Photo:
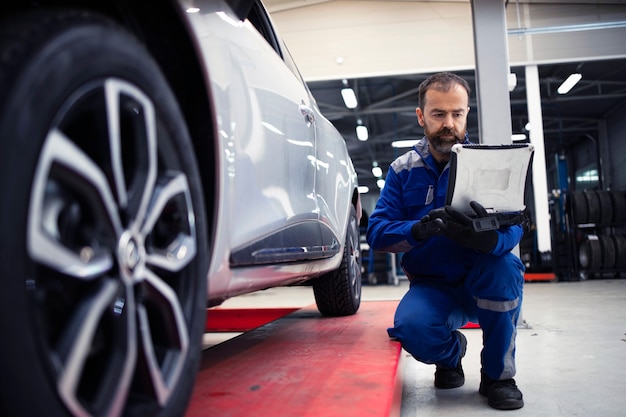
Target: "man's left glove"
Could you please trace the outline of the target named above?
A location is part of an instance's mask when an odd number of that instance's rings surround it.
[[[469,248],[476,249],[484,253],[490,253],[495,247],[498,241],[498,233],[494,230],[482,231],[478,232],[474,230],[472,218],[457,210],[450,206],[445,206],[445,215],[441,227],[443,234],[460,245]],[[478,217],[487,217],[487,213],[483,206],[473,200],[470,205],[476,213]]]

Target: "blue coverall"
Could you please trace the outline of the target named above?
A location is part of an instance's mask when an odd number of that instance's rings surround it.
[[[519,258],[510,251],[519,244],[523,234],[522,226],[512,226],[499,229],[496,247],[488,254],[460,246],[446,236],[437,236],[417,242],[411,234],[411,227],[432,209],[444,206],[448,182],[449,163],[440,172],[435,160],[429,151],[427,139],[423,138],[412,149],[392,162],[375,209],[368,220],[367,241],[374,250],[396,253],[403,252],[402,267],[410,281],[410,288],[398,305],[394,319],[394,326],[388,329],[389,336],[400,341],[404,349],[421,362],[454,368],[458,365],[461,352],[460,343],[453,331],[472,321],[479,324],[483,332],[483,348],[481,353],[482,373],[495,380],[512,378],[515,374],[515,343],[517,323],[521,309],[524,267]]]

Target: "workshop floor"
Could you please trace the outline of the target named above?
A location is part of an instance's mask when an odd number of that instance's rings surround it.
[[[523,309],[523,325],[518,329],[517,346],[517,382],[524,395],[525,405],[522,409],[508,412],[517,416],[597,416],[608,417],[626,416],[626,279],[571,282],[526,282]],[[468,340],[467,353],[463,363],[467,381],[463,387],[450,390],[438,390],[433,387],[434,367],[419,363],[405,353],[402,366],[403,390],[401,417],[424,416],[461,416],[465,417],[499,415],[504,412],[489,408],[484,398],[478,394],[481,340],[481,329],[462,329]],[[282,307],[298,307],[315,304],[310,287],[292,287],[266,290],[228,300],[223,306],[227,308]],[[363,286],[363,302],[378,300],[399,300],[408,288],[408,282],[402,279],[398,286],[389,285]],[[207,344],[216,343],[209,340],[213,335],[207,335]]]

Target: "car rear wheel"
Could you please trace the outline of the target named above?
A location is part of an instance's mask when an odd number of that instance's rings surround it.
[[[41,10],[35,14],[19,16],[0,23],[0,198],[2,205],[1,227],[0,300],[0,415],[47,416],[182,416],[191,392],[200,355],[206,303],[207,242],[202,194],[196,165],[185,123],[166,81],[145,49],[122,29],[107,20],[80,12]]]
[[[359,231],[355,208],[351,208],[342,261],[338,269],[313,280],[312,284],[315,300],[319,311],[326,316],[343,316],[355,314],[360,307],[362,279],[361,274],[361,265]]]

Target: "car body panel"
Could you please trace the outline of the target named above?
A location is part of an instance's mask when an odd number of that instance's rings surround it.
[[[184,13],[188,2],[181,1],[180,6],[196,41],[216,114],[217,127],[215,137],[219,158],[219,192],[215,235],[209,273],[209,298],[214,305],[230,297],[257,289],[296,283],[336,268],[340,262],[351,202],[356,188],[356,176],[343,139],[329,121],[323,117],[274,28],[266,36],[275,41],[274,49],[249,21],[242,22],[224,2],[194,2],[197,13]]]

